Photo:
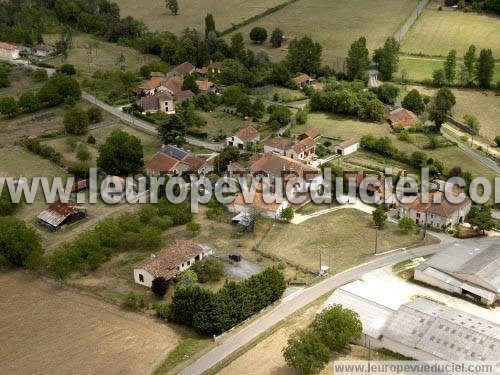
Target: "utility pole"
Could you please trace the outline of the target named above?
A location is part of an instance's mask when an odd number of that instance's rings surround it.
[[[423,231],[423,237],[424,241],[426,239],[427,229],[427,224],[428,214],[426,210],[425,212],[425,217]]]
[[[319,253],[319,272],[321,276],[322,264],[322,253],[320,248]]]
[[[378,254],[377,253],[378,247],[378,232],[379,226],[375,226],[375,244],[374,255]]]

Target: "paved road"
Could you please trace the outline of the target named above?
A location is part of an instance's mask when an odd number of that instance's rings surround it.
[[[185,375],[194,375],[201,374],[214,366],[225,358],[252,341],[279,322],[323,295],[347,283],[357,279],[367,272],[419,256],[441,251],[458,242],[475,246],[481,242],[493,242],[495,239],[457,240],[447,237],[445,242],[435,245],[427,246],[401,252],[392,253],[378,257],[372,261],[355,267],[333,276],[321,282],[294,295],[284,298],[279,305],[233,335],[183,370],[180,374]]]
[[[474,159],[478,161],[486,167],[498,174],[500,174],[500,167],[492,160],[488,158],[481,155],[472,149],[467,145],[463,143],[451,135],[447,133],[442,129],[441,132],[442,136],[452,142],[456,142],[459,148],[461,149]]]
[[[146,133],[153,135],[157,135],[158,131],[155,126],[147,122],[137,118],[121,110],[121,108],[113,107],[98,99],[94,96],[86,92],[82,92],[82,98],[95,105],[107,112],[117,117],[126,124]],[[185,138],[187,143],[214,151],[219,151],[224,148],[224,144],[206,142],[189,136]]]

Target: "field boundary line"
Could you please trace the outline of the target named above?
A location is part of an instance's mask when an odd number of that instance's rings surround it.
[[[428,4],[430,0],[421,0],[414,9],[410,15],[405,22],[395,34],[394,36],[397,41],[400,42],[404,37],[409,30],[413,25],[420,15],[424,10]]]
[[[219,31],[219,36],[224,36],[254,22],[258,20],[274,13],[296,2],[301,0],[289,0],[284,2],[273,7],[269,8],[262,12],[238,23],[234,24],[228,28],[220,32]]]

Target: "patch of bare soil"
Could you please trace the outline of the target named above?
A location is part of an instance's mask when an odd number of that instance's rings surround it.
[[[0,275],[0,333],[1,337],[0,354],[0,373],[8,374],[150,374],[177,343],[180,335],[175,330],[141,314],[132,313],[80,293],[63,289],[22,272],[7,272]]]

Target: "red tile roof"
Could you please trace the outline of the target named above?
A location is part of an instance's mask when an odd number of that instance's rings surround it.
[[[245,142],[247,142],[255,140],[259,137],[260,137],[260,133],[252,126],[250,125],[246,127],[241,129],[233,135],[238,138]]]
[[[313,128],[309,129],[300,135],[301,138],[306,138],[308,137],[314,139],[318,138],[321,134],[320,133],[317,129]]]
[[[161,86],[163,86],[170,90],[174,95],[182,91],[183,82],[183,78],[176,76],[168,78],[163,78],[163,80],[161,84]]]
[[[208,68],[206,67],[201,67],[203,68],[198,68],[194,70],[199,74],[203,75],[207,75],[208,73]]]
[[[193,258],[205,250],[203,246],[195,242],[185,240],[187,241],[180,241],[172,245],[166,249],[162,250],[151,257],[139,263],[135,267],[135,269],[143,269],[145,270],[155,277],[163,277],[168,280],[176,276],[180,272],[176,267]]]
[[[414,202],[407,204],[401,204],[400,208],[413,209],[419,212],[426,212],[434,214],[440,216],[445,217],[449,217],[456,211],[462,207],[470,202],[470,198],[464,195],[464,199],[462,203],[452,203],[447,200],[444,192],[430,192],[426,203],[423,203],[423,199],[420,195]],[[453,192],[457,196],[461,193]]]
[[[158,88],[165,79],[164,77],[152,77],[152,78],[139,86],[140,89],[145,90],[152,90]]]
[[[300,153],[306,151],[307,151],[315,147],[316,143],[313,139],[308,137],[309,138],[305,138],[292,146],[291,149],[295,151],[296,153]]]
[[[266,146],[274,148],[285,151],[294,145],[294,143],[292,140],[284,138],[280,138],[276,137],[278,138],[272,138],[268,139],[265,143]]]
[[[235,199],[229,206],[230,207],[237,205],[252,207],[258,209],[266,211],[276,212],[284,200],[278,196],[276,196],[276,201],[271,203],[266,203],[264,200],[264,195],[262,191],[256,190],[253,201],[250,203],[246,203],[243,194],[241,193],[238,194]]]
[[[355,139],[349,139],[340,143],[337,147],[344,149],[349,147],[358,143],[359,142]]]
[[[14,45],[8,43],[2,42],[0,42],[0,49],[9,50],[13,50],[18,49],[18,47]]]
[[[321,175],[321,171],[316,168],[285,156],[277,155],[271,152],[266,153],[255,154],[250,160],[251,165],[250,170],[252,174],[263,172],[274,177],[284,177],[288,174],[292,175],[295,174],[308,182],[317,176]]]
[[[189,74],[195,70],[195,67],[189,62],[187,61],[177,66],[172,70],[175,72],[181,74]]]
[[[179,163],[179,161],[172,157],[163,153],[159,152],[145,165],[145,169],[150,172],[157,173],[171,173],[175,171],[175,169]]]
[[[412,112],[404,108],[400,108],[390,112],[389,121],[393,127],[407,127],[421,123],[420,119]]]
[[[302,74],[292,79],[298,84],[301,84],[306,83],[312,80],[312,78],[308,75],[306,74]]]
[[[145,111],[155,110],[159,110],[160,108],[160,103],[165,101],[169,101],[173,100],[173,97],[167,92],[162,92],[154,95],[141,97],[137,104]]]
[[[190,90],[186,90],[178,92],[175,95],[175,99],[178,100],[183,101],[187,99],[193,98],[196,95]]]

